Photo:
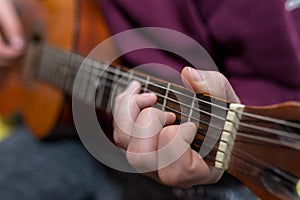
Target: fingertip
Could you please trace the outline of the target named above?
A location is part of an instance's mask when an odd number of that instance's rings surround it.
[[[148,93],[149,92],[135,95],[136,102],[137,106],[141,109],[143,109],[147,107],[153,106],[157,100],[157,96],[153,93],[150,92]]]
[[[133,93],[136,94],[140,92],[141,84],[137,81],[133,80],[127,87],[125,90],[125,91],[129,93]]]
[[[165,125],[169,125],[174,123],[176,120],[176,115],[172,112],[165,112],[166,116],[166,120],[167,118],[166,123]]]
[[[190,90],[195,93],[207,93],[207,83],[203,75],[202,76],[202,71],[189,67],[185,67],[182,72],[181,75],[182,81],[186,87]]]
[[[143,93],[140,95],[146,98],[157,98],[156,94],[152,92],[146,92],[144,93]]]
[[[196,130],[196,126],[195,123],[191,122],[186,122],[182,124],[182,127],[191,129]]]
[[[180,129],[184,130],[182,131],[181,131],[183,139],[188,143],[191,144],[195,136],[197,129],[196,125],[192,122],[186,122],[180,125]]]
[[[189,90],[194,91],[193,87],[191,83],[191,79],[192,81],[190,74],[190,67],[184,67],[184,68],[181,73],[181,79],[184,84]]]
[[[182,71],[181,73],[181,77],[188,80],[190,79],[190,73],[191,75],[190,70],[191,72],[191,67],[187,66],[185,66]]]
[[[144,105],[152,106],[157,100],[157,98],[156,94],[155,94],[151,92],[146,92],[148,93],[144,93],[140,94],[140,97],[142,97],[141,101],[145,102],[149,102]]]
[[[191,67],[187,67],[184,73],[188,76],[189,80],[195,82],[201,82],[205,81],[205,80],[201,73],[203,72],[199,70],[197,70]]]
[[[25,41],[24,43],[24,41],[22,37],[12,37],[10,40],[10,44],[13,49],[20,51],[23,49]]]

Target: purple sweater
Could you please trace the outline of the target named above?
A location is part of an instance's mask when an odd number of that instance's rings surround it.
[[[254,0],[198,0],[150,0],[146,1],[134,0],[99,0],[112,34],[139,27],[162,27],[179,31],[191,37],[201,44],[210,54],[220,69],[227,77],[236,91],[242,102],[248,105],[266,105],[289,100],[300,100],[300,8],[288,11],[285,6],[285,0],[270,1]],[[167,64],[179,71],[186,65],[181,60],[156,50],[146,50],[144,51],[134,52],[124,56],[125,65],[133,66],[153,62]],[[183,44],[178,43],[176,48]]]

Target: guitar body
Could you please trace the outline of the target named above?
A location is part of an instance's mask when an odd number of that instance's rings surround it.
[[[47,43],[66,50],[75,51],[80,54],[85,55],[96,45],[109,35],[99,10],[99,6],[95,0],[66,0],[62,1],[56,0],[45,0],[41,1],[35,0],[15,0],[16,7],[20,13],[20,17],[23,22],[27,37],[38,37]],[[0,69],[1,78],[0,85],[0,115],[9,116],[19,112],[27,125],[38,138],[46,138],[56,126],[63,126],[64,121],[70,121],[70,106],[65,100],[65,95],[58,89],[40,81],[36,81],[30,77],[30,73],[25,75],[22,64],[18,63],[11,67]]]

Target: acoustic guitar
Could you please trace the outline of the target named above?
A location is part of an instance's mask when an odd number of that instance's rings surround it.
[[[29,33],[29,46],[25,54],[26,65],[22,67],[17,65],[10,68],[1,69],[0,110],[1,115],[8,115],[15,112],[20,112],[26,123],[37,137],[44,138],[56,127],[60,124],[69,112],[65,97],[71,95],[86,104],[96,105],[96,109],[111,113],[110,101],[133,80],[139,81],[142,85],[142,92],[152,91],[157,95],[158,100],[155,106],[163,110],[174,112],[177,118],[177,123],[192,121],[198,125],[198,130],[195,138],[191,145],[193,149],[201,154],[206,149],[207,153],[204,158],[208,164],[228,171],[246,185],[262,199],[300,199],[296,189],[300,175],[300,134],[300,102],[289,102],[263,107],[254,107],[231,103],[218,99],[206,94],[194,94],[185,88],[134,70],[129,70],[122,66],[109,66],[104,63],[84,57],[94,46],[109,36],[103,18],[98,9],[99,5],[94,0],[52,0],[34,1],[30,4],[26,1],[19,0],[16,5],[23,19]],[[83,89],[76,92],[73,88],[76,76],[80,77],[80,84]],[[206,145],[212,141],[216,142],[208,152]],[[82,68],[83,60],[87,65]],[[113,48],[107,50],[113,52]]]

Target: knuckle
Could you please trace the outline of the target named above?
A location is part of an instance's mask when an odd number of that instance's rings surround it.
[[[225,87],[227,87],[229,85],[229,81],[228,80],[222,73],[218,72],[217,72],[220,78],[221,83],[222,81],[222,86]]]
[[[121,93],[115,97],[115,105],[121,102],[121,100],[124,95],[125,94]]]
[[[143,155],[144,154],[134,153],[127,151],[126,156],[128,163],[133,167],[138,170],[141,170],[147,168],[146,162],[147,163]]]
[[[121,143],[122,140],[120,135],[119,131],[115,130],[113,136],[113,138],[115,142],[117,145]]]
[[[149,107],[142,109],[140,113],[140,116],[146,116],[150,118],[156,117],[158,114],[155,108]]]
[[[179,127],[178,125],[169,125],[171,126],[167,126],[162,129],[162,132],[163,134],[174,133],[178,131]]]
[[[173,125],[171,126],[167,126],[162,129],[159,136],[159,142],[160,148],[165,147],[163,146],[169,145],[171,144],[172,146],[176,145],[176,142],[171,142],[175,139],[178,128],[178,126],[177,125]]]
[[[113,137],[115,144],[119,147],[123,149],[126,149],[127,147],[127,143],[126,136],[125,136],[117,131],[114,131]]]
[[[175,138],[177,131],[178,133],[179,127],[178,125],[168,125],[170,126],[165,126],[161,131],[161,138],[162,136],[164,140],[170,141]]]
[[[129,105],[135,105],[137,101],[137,95],[136,94],[132,95],[127,94],[126,97],[127,102],[128,100]]]

